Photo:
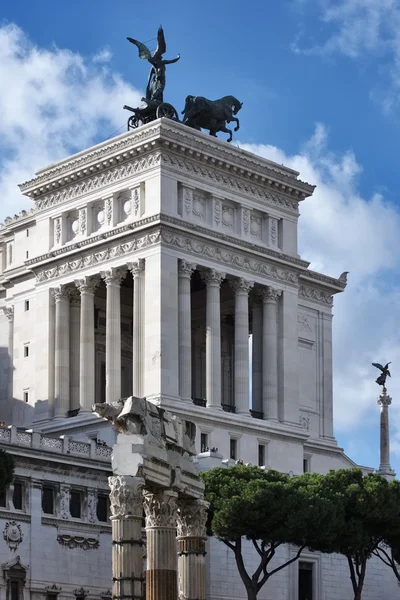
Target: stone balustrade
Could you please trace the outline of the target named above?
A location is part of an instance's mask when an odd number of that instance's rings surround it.
[[[0,427],[0,446],[4,444],[6,445],[37,449],[50,452],[97,460],[109,463],[111,460],[112,449],[110,447],[98,444],[94,439],[89,443],[73,440],[67,436],[54,437],[31,431],[19,431],[17,427],[12,426]]]

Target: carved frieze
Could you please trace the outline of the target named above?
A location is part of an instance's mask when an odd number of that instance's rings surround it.
[[[6,543],[11,550],[15,551],[23,539],[23,534],[22,530],[21,525],[14,521],[8,521],[5,525],[3,532],[3,537]]]
[[[299,290],[299,297],[309,300],[317,302],[322,304],[331,306],[333,303],[333,297],[330,293],[304,285],[300,285]]]
[[[71,549],[79,548],[85,550],[91,550],[99,548],[99,539],[92,537],[79,534],[72,534],[62,533],[57,536],[57,540],[60,545],[65,547]]]

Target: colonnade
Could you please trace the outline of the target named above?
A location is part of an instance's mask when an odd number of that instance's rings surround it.
[[[95,399],[95,290],[102,278],[106,286],[106,402],[116,402],[121,395],[121,283],[129,269],[133,277],[133,307],[132,352],[133,370],[132,395],[141,396],[144,388],[143,355],[146,351],[143,312],[145,277],[145,259],[140,259],[122,266],[106,269],[98,275],[82,277],[69,284],[59,286],[52,290],[55,301],[55,391],[54,417],[64,417],[69,410],[90,411]],[[228,277],[234,296],[234,405],[236,413],[249,415],[249,396],[250,368],[252,368],[252,395],[253,411],[267,419],[278,420],[278,356],[277,301],[282,291],[268,286],[254,288],[253,282],[241,277]],[[200,269],[206,288],[205,328],[206,348],[206,405],[214,409],[221,409],[221,285],[227,275],[214,269]],[[178,367],[179,395],[182,400],[192,401],[192,342],[191,277],[198,265],[179,259],[178,274]],[[249,297],[252,293],[253,345],[253,358],[251,367],[249,353]]]
[[[200,499],[181,498],[177,493],[169,489],[147,489],[143,478],[128,476],[113,476],[109,478],[113,545],[113,599],[118,600],[128,599],[143,600],[143,583],[146,582],[146,600],[206,600],[206,574],[205,555],[207,510],[208,504]],[[146,531],[146,574],[143,578],[144,568],[142,531],[143,511],[145,515]]]

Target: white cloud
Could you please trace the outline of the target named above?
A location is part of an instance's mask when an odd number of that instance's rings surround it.
[[[364,199],[358,192],[357,181],[361,168],[351,150],[340,157],[330,152],[327,146],[327,134],[323,125],[318,125],[313,136],[298,155],[289,156],[276,147],[242,144],[241,147],[299,171],[302,179],[317,185],[313,196],[301,203],[299,233],[300,252],[303,258],[311,261],[311,268],[337,277],[344,271],[350,271],[348,287],[345,292],[335,297],[334,340],[334,369],[335,425],[338,430],[348,431],[368,422],[378,423],[378,411],[376,400],[380,390],[374,381],[379,372],[371,366],[371,362],[393,361],[394,371],[400,363],[400,335],[398,331],[398,307],[400,303],[400,285],[396,277],[400,267],[400,247],[398,243],[398,232],[400,228],[400,213],[378,193]],[[394,397],[400,397],[400,382],[394,378],[389,385]],[[400,454],[400,431],[396,431],[394,450]],[[393,415],[400,415],[399,409],[393,406]]]
[[[34,46],[21,29],[14,25],[0,26],[0,79],[2,86],[0,97],[0,198],[0,222],[8,215],[33,206],[31,201],[20,194],[17,185],[32,177],[35,170],[91,145],[111,134],[118,128],[123,127],[127,117],[121,107],[126,103],[140,103],[141,94],[128,85],[120,76],[109,71],[106,64],[110,57],[109,51],[105,48],[90,59],[65,49],[42,49]]]

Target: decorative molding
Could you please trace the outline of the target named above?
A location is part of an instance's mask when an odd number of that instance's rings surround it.
[[[171,528],[175,529],[177,525],[177,502],[178,494],[169,490],[152,493],[152,492],[145,491],[143,495],[143,505],[146,517],[146,529],[158,527],[165,528]]]
[[[312,332],[313,330],[310,324],[306,315],[298,314],[298,322],[299,328],[298,326],[299,331],[301,331]]]
[[[12,322],[14,319],[14,306],[4,306],[6,307],[2,307],[3,312],[9,322]]]
[[[250,290],[254,287],[254,282],[245,280],[244,278],[236,278],[238,279],[230,280],[230,283],[229,281],[231,287],[235,292],[236,294],[240,293],[249,294]]]
[[[85,550],[91,550],[99,548],[99,539],[90,537],[86,537],[79,534],[74,535],[66,534],[58,534],[57,540],[60,545],[65,547],[71,549],[79,548]]]
[[[161,165],[161,152],[154,152],[134,161],[125,163],[115,167],[103,173],[90,177],[85,178],[82,182],[64,187],[63,189],[44,196],[36,201],[38,210],[42,210],[74,199],[78,197],[106,186],[131,177],[148,169]]]
[[[120,286],[122,282],[126,275],[127,270],[121,267],[115,268],[113,267],[99,273],[101,277],[105,282],[106,286],[113,285]]]
[[[131,476],[112,476],[108,478],[110,490],[110,506],[112,519],[124,519],[130,516],[141,520],[143,513],[143,496],[142,491],[144,484],[144,480],[140,478]]]
[[[187,277],[190,278],[192,274],[195,270],[197,268],[197,264],[193,263],[189,263],[189,262],[183,259],[179,259],[178,264],[178,272],[179,276],[183,277]]]
[[[87,514],[87,518],[88,522],[93,524],[97,522],[97,493],[93,490],[88,490],[87,495],[87,504],[86,508]]]
[[[132,146],[137,142],[142,142],[160,133],[160,123],[156,126],[133,134],[127,135],[123,138],[115,142],[111,142],[105,146],[103,145],[92,151],[86,153],[78,158],[73,157],[69,160],[63,162],[55,167],[41,170],[36,177],[18,186],[23,194],[29,187],[38,186],[43,183],[44,184],[50,179],[56,178],[70,171],[73,171],[91,163],[102,160],[107,156],[115,152],[121,151]],[[88,173],[82,172],[83,177]],[[90,168],[88,172],[93,171]],[[121,156],[125,159],[127,157]]]
[[[76,531],[76,535],[81,536],[83,532],[86,537],[92,537],[100,533],[104,533],[111,534],[112,527],[107,523],[96,523],[92,524],[81,520],[75,521],[70,521],[68,524],[61,518],[51,516],[47,517],[42,516],[41,521],[42,525],[49,526],[64,530],[68,526],[68,533],[72,534]]]
[[[45,588],[46,593],[55,594],[57,595],[58,594],[62,591],[62,587],[55,584],[47,586]]]
[[[137,277],[144,272],[145,268],[145,259],[138,259],[138,260],[131,262],[127,263],[127,267],[128,269],[132,274],[133,278]]]
[[[299,423],[302,428],[308,431],[310,430],[310,417],[307,417],[303,415],[300,415],[299,418]]]
[[[89,595],[89,590],[82,587],[78,589],[75,589],[74,591],[74,595],[77,597],[87,597],[85,596]]]
[[[70,491],[69,487],[65,486],[61,486],[60,491],[60,514],[61,518],[65,520],[69,520],[71,518],[70,511]]]
[[[189,537],[206,538],[207,536],[206,526],[207,520],[209,503],[199,500],[197,501],[182,501],[178,502],[177,519],[177,537]]]
[[[81,294],[85,293],[89,293],[93,294],[100,282],[100,278],[97,276],[86,276],[75,280],[75,285],[79,290]]]
[[[5,527],[3,531],[3,537],[9,548],[13,551],[17,550],[18,546],[23,540],[23,534],[22,529],[20,524],[19,524],[15,520],[6,522]]]
[[[224,273],[219,272],[215,269],[207,269],[203,274],[204,281],[205,281],[207,286],[217,286],[219,287],[222,283],[226,276],[226,274]]]
[[[26,514],[22,514],[13,510],[7,510],[6,508],[2,508],[2,510],[0,510],[0,519],[8,520],[12,519],[13,520],[17,520],[21,522],[31,523],[31,516]]]
[[[299,297],[304,298],[302,299],[313,301],[322,304],[330,306],[334,305],[333,304],[333,297],[331,293],[326,292],[319,289],[312,288],[304,285],[300,285],[299,290]]]

